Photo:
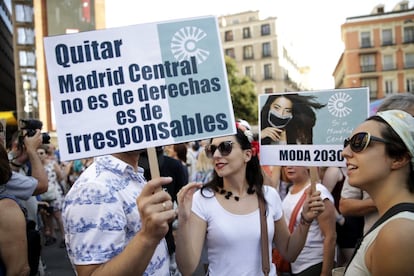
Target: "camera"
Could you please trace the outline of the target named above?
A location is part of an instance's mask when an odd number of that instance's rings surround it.
[[[19,144],[23,146],[23,140],[25,136],[31,137],[35,135],[36,131],[36,129],[41,129],[43,125],[43,124],[40,120],[32,119],[21,119],[20,122],[20,128],[21,130],[25,130],[25,134],[21,133],[21,135],[19,135]],[[48,133],[42,133],[42,143],[45,144],[49,144],[50,142],[50,137]]]

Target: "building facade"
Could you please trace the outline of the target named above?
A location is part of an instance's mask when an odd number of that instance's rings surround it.
[[[0,111],[12,111],[16,109],[15,92],[14,62],[13,53],[13,38],[12,34],[13,30],[12,22],[11,9],[10,1],[0,0],[0,70],[0,90],[1,96],[0,107]]]
[[[387,12],[384,5],[377,5],[369,15],[347,18],[345,23],[341,27],[342,38],[345,48],[339,60],[333,73],[335,81],[335,88],[369,87],[370,95],[370,99],[380,99],[392,94],[406,92],[414,93],[414,7],[409,7],[409,1],[400,1],[392,10]]]
[[[308,90],[307,79],[309,68],[300,67],[284,45],[277,33],[276,17],[271,17],[264,19],[259,19],[259,11],[249,11],[240,13],[222,16],[218,17],[221,38],[224,54],[234,59],[238,68],[238,74],[249,77],[255,84],[256,94],[291,91]]]

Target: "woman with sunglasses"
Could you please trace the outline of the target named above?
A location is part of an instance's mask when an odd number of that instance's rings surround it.
[[[197,183],[191,183],[183,187],[178,194],[178,228],[176,238],[176,254],[178,267],[183,275],[191,275],[198,265],[204,242],[208,253],[208,275],[263,275],[262,269],[259,200],[264,200],[266,205],[266,217],[268,232],[268,250],[271,257],[272,241],[287,260],[293,261],[302,249],[308,232],[310,223],[325,209],[319,192],[307,195],[307,199],[304,205],[303,220],[294,233],[290,234],[283,215],[281,200],[276,190],[272,187],[263,185],[263,177],[258,158],[251,144],[253,137],[252,133],[242,125],[238,123],[236,135],[215,138],[211,139],[211,144],[206,147],[206,153],[213,159],[215,171],[212,181],[204,185]],[[272,264],[270,275],[276,275],[276,268]]]
[[[346,270],[345,275],[414,275],[414,240],[412,235],[414,229],[414,118],[409,114],[400,110],[390,110],[379,112],[355,128],[352,137],[345,140],[343,154],[346,159],[348,171],[349,184],[367,191],[377,207],[380,218],[366,234]],[[411,212],[407,211],[400,212],[400,208],[406,210],[411,206]]]

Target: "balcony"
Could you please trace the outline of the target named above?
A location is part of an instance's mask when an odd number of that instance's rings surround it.
[[[376,70],[376,65],[362,65],[360,68],[362,73],[369,72],[375,72]]]

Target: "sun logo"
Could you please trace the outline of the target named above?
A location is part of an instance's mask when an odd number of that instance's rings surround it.
[[[329,98],[328,105],[328,110],[333,116],[341,118],[346,116],[350,114],[353,110],[345,104],[352,100],[351,96],[345,93],[341,92],[338,93],[336,93]]]
[[[197,43],[208,36],[201,28],[187,26],[187,27],[182,28],[173,35],[171,42],[171,50],[175,58],[180,61],[185,60],[189,60],[191,56],[195,56],[198,64],[203,63],[208,57],[211,52],[204,50],[197,47]]]

